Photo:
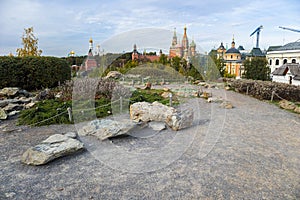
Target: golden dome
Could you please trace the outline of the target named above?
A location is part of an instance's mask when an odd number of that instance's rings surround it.
[[[92,37],[91,39],[90,37],[89,43],[93,43]]]

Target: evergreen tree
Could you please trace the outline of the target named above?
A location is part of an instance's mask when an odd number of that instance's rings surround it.
[[[250,60],[251,59],[246,59],[243,64],[244,64],[245,71],[244,73],[244,77],[248,79],[259,80],[264,80],[262,81],[269,80],[270,80],[270,70],[268,66],[267,65],[267,61],[265,57],[255,57]]]

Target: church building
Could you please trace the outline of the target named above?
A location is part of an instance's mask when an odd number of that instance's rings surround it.
[[[188,40],[187,33],[187,29],[188,28],[184,27],[184,32],[183,37],[180,44],[180,40],[177,39],[176,28],[174,30],[174,34],[172,39],[172,43],[170,47],[169,54],[169,58],[172,58],[177,56],[184,59],[189,60],[190,57],[195,56],[196,52],[196,45],[193,39],[190,45]]]
[[[235,48],[235,45],[234,38],[232,39],[231,48],[227,50],[226,50],[222,42],[219,48],[217,50],[217,57],[219,58],[223,58],[224,62],[225,62],[225,66],[227,73],[233,75],[238,78],[240,78],[243,72],[242,63],[242,56],[239,50]]]
[[[82,69],[83,70],[87,71],[93,69],[91,68],[97,67],[97,62],[93,55],[93,42],[92,38],[90,38],[89,43],[89,48],[88,55],[86,59],[83,64]]]

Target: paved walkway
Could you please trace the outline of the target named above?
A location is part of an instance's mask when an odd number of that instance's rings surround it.
[[[87,137],[82,139],[86,144],[88,150],[75,155],[62,158],[43,166],[36,167],[23,165],[20,161],[20,156],[27,148],[36,144],[50,135],[57,132],[63,132],[76,129],[71,125],[57,125],[27,129],[5,133],[0,131],[0,199],[147,199],[300,199],[300,116],[283,110],[273,105],[259,101],[253,98],[230,91],[218,90],[213,90],[213,95],[222,96],[232,102],[235,108],[227,110],[220,108],[217,103],[210,104],[201,99],[190,100],[188,106],[193,108],[196,112],[194,127],[175,133],[168,130],[142,138],[126,137],[100,142]],[[124,156],[106,157],[111,153],[101,147],[113,145],[125,151]],[[151,157],[144,160],[146,164],[138,160],[129,160],[127,156],[136,153],[149,156],[148,152],[154,152]],[[2,127],[6,124],[10,127],[14,127],[15,120],[0,123]],[[147,164],[147,159],[154,162]]]

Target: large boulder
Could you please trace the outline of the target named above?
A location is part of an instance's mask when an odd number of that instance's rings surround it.
[[[8,116],[4,109],[0,108],[0,120],[3,120],[8,118]]]
[[[5,98],[5,100],[0,100],[0,108],[2,108],[8,105],[9,104],[9,100],[8,102]]]
[[[130,107],[130,118],[136,122],[142,121],[143,122],[157,121],[164,122],[171,128],[174,130],[177,130],[185,128],[191,126],[193,121],[193,111],[191,110],[187,110],[180,112],[178,112],[175,108],[164,105],[158,102],[153,102],[152,104],[147,102],[139,102],[132,104]]]
[[[296,107],[294,110],[294,112],[298,113],[299,115],[300,113],[300,107]]]
[[[47,163],[57,158],[71,154],[75,152],[84,148],[84,144],[80,141],[69,136],[67,136],[71,134],[61,135],[63,134],[54,134],[34,147],[32,147],[26,150],[22,156],[21,161],[26,164],[31,165],[42,165]]]
[[[95,137],[100,140],[104,140],[109,138],[128,134],[128,133],[131,129],[135,127],[136,123],[133,122],[129,120],[125,120],[117,121],[109,119],[105,119],[97,120],[99,119],[91,121],[88,125],[87,125],[80,129],[78,133],[82,136],[90,135]]]
[[[5,107],[3,109],[8,112],[13,111],[18,111],[23,109],[25,107],[21,104],[10,103]]]
[[[114,79],[118,79],[122,77],[122,74],[120,72],[116,71],[112,71],[108,72],[108,73],[105,78],[106,79],[111,79],[109,78]]]
[[[19,92],[19,88],[15,87],[6,87],[1,90],[0,91],[0,95],[8,97],[13,97],[17,96],[18,92]]]
[[[279,102],[279,106],[284,109],[290,110],[294,110],[297,106],[292,102],[286,100],[282,100]]]

